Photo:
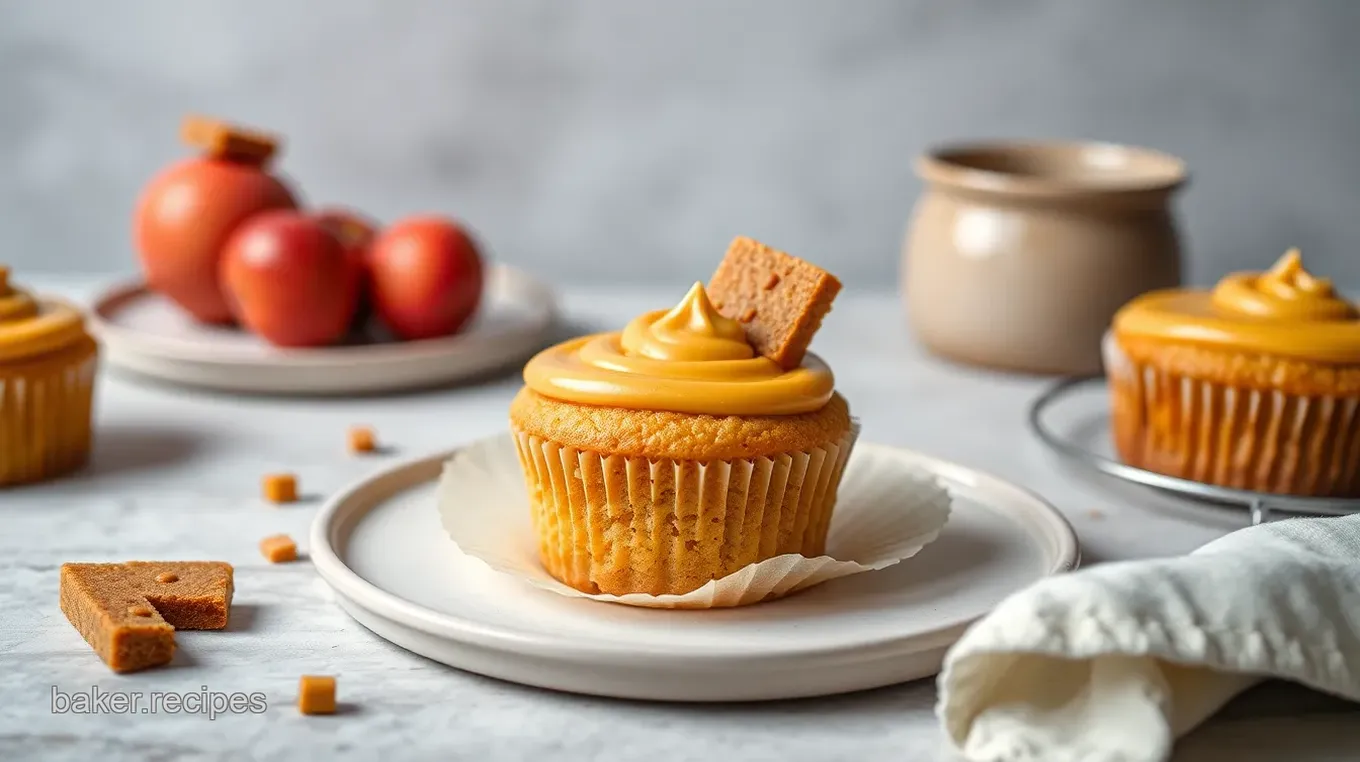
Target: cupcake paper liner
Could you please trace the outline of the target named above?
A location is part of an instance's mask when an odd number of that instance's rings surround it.
[[[56,355],[8,367],[0,363],[0,486],[42,481],[78,469],[87,461],[91,445],[91,418],[93,390],[98,352],[93,341],[87,341]]]
[[[804,538],[817,537],[816,521],[830,521],[824,548],[811,557],[793,551],[744,565],[719,579],[711,579],[686,594],[588,594],[558,580],[544,567],[544,559],[552,559],[553,531],[567,531],[564,526],[536,532],[534,521],[557,521],[553,516],[533,516],[518,447],[541,447],[545,464],[550,453],[561,468],[564,454],[568,465],[577,464],[583,474],[606,473],[610,459],[545,443],[526,436],[503,435],[464,447],[445,466],[438,492],[438,507],[444,527],[458,549],[494,569],[545,590],[572,597],[654,608],[707,608],[740,606],[780,597],[838,577],[885,568],[912,556],[936,538],[948,520],[951,499],[946,489],[930,475],[881,458],[865,458],[847,462],[858,426],[842,444],[818,454],[804,452],[807,462],[784,465],[748,461],[701,463],[667,461],[677,482],[698,486],[697,516],[705,515],[705,494],[712,500],[735,489],[774,488],[816,468],[816,478],[803,481],[817,485],[799,504],[811,505],[824,500],[827,511],[799,511],[779,522],[790,538],[801,532]],[[605,562],[627,552],[629,547],[606,547],[610,542],[626,543],[605,528],[591,535],[590,556]],[[695,536],[717,542],[729,525],[695,520]],[[775,542],[764,532],[755,539],[741,532],[744,547]],[[564,561],[563,569],[591,562],[584,554]],[[824,498],[837,479],[841,481],[834,503]],[[654,484],[675,484],[663,476],[644,480]],[[575,497],[588,500],[582,489]],[[674,547],[686,548],[682,539]]]
[[[598,455],[512,430],[532,500],[534,526],[539,536],[541,560],[553,576],[575,588],[594,593],[683,593],[759,561],[788,553],[814,557],[823,555],[829,519],[845,464],[859,428],[854,425],[838,443],[810,450],[747,460],[698,461]]]
[[[1112,403],[1112,426],[1116,449],[1126,463],[1155,472],[1215,485],[1269,493],[1306,496],[1355,497],[1360,491],[1360,398],[1288,394],[1277,390],[1259,390],[1216,383],[1169,372],[1128,358],[1111,335],[1105,336],[1103,350]]]

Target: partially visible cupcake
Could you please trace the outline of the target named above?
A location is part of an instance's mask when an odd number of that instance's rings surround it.
[[[62,301],[37,298],[10,285],[8,269],[0,265],[0,487],[44,480],[78,469],[87,461],[91,445],[91,414],[97,350],[96,343],[85,330],[82,313]]]
[[[1360,497],[1360,310],[1337,293],[1329,281],[1307,273],[1296,250],[1291,250],[1267,272],[1229,274],[1212,291],[1183,289],[1152,292],[1135,299],[1118,312],[1104,344],[1107,373],[1112,395],[1114,441],[1119,455],[1125,462],[1154,472],[1227,487],[1295,496]]]
[[[675,308],[640,315],[621,332],[575,338],[540,353],[525,366],[525,385],[512,404],[510,416],[529,493],[542,561],[553,577],[585,593],[684,594],[756,562],[789,553],[814,557],[822,554],[839,483],[856,431],[845,399],[835,392],[831,369],[805,350],[841,285],[833,276],[807,263],[744,238],[738,238],[707,289],[697,282]]]

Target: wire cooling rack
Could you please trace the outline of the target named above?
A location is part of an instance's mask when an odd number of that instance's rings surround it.
[[[1268,522],[1280,514],[1287,516],[1329,516],[1346,515],[1360,511],[1360,499],[1338,499],[1289,496],[1222,487],[1164,475],[1128,465],[1099,453],[1089,445],[1060,434],[1049,424],[1049,416],[1056,409],[1070,403],[1079,392],[1105,384],[1103,376],[1084,376],[1061,380],[1039,395],[1031,405],[1028,418],[1029,427],[1040,441],[1065,460],[1125,481],[1196,499],[1244,507],[1248,510],[1253,525]]]

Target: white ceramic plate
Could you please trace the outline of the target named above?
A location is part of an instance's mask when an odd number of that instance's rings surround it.
[[[198,325],[170,301],[138,284],[116,287],[96,299],[90,322],[103,347],[105,359],[113,366],[165,381],[227,391],[292,394],[345,394],[382,392],[437,385],[476,376],[520,361],[549,342],[556,319],[556,299],[549,287],[519,270],[497,265],[488,272],[483,304],[472,324],[457,336],[436,339],[315,349],[279,349],[241,330]]]
[[[733,609],[690,611],[644,609],[562,596],[503,575],[458,552],[440,526],[434,491],[447,452],[397,465],[365,479],[331,499],[319,512],[310,533],[311,559],[342,607],[364,626],[397,645],[449,666],[519,683],[567,691],[633,699],[693,701],[767,700],[832,694],[898,683],[936,674],[945,651],[971,623],[1011,593],[1043,577],[1075,568],[1080,554],[1072,528],[1054,508],[1027,491],[983,473],[907,451],[864,443],[857,445],[844,478],[853,480],[871,458],[928,470],[944,481],[955,497],[953,514],[941,537],[915,557],[890,568],[834,580],[781,600]]]

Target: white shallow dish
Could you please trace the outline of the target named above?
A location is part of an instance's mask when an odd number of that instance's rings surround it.
[[[460,669],[533,686],[620,698],[683,701],[750,701],[826,695],[895,684],[936,674],[946,649],[976,620],[1008,595],[1041,578],[1075,568],[1080,558],[1076,536],[1061,514],[1035,495],[989,475],[900,449],[862,443],[856,446],[845,479],[854,479],[860,459],[881,458],[928,471],[944,481],[955,497],[951,519],[941,536],[917,556],[891,568],[834,580],[781,600],[733,609],[690,611],[644,609],[557,595],[499,573],[457,551],[441,527],[434,492],[447,452],[399,464],[364,479],[331,499],[320,511],[311,530],[310,557],[344,609],[369,630],[410,651]]]
[[[493,371],[523,359],[548,343],[556,322],[556,300],[551,288],[519,270],[498,265],[488,271],[483,301],[477,317],[463,332],[447,338],[314,349],[284,349],[273,347],[244,331],[197,324],[169,300],[147,289],[144,284],[128,284],[111,289],[96,300],[91,317],[92,328],[102,345],[106,361],[119,368],[164,381],[224,391],[289,394],[347,394],[384,392],[450,383]]]

